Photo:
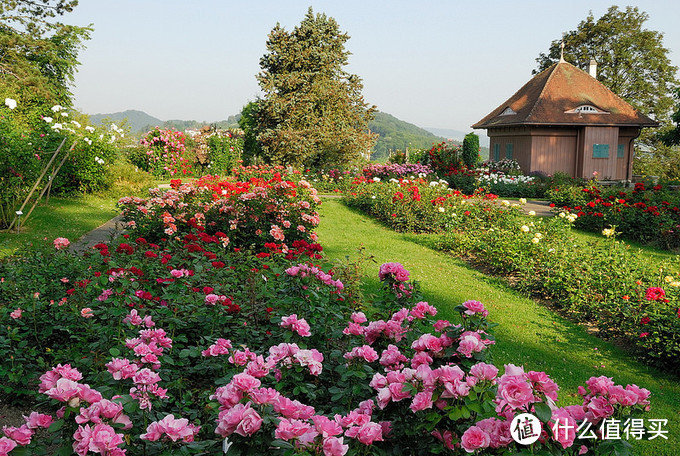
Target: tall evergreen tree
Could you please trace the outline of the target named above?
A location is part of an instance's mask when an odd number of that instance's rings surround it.
[[[267,52],[260,61],[262,71],[256,76],[264,95],[258,102],[257,117],[257,139],[260,144],[263,158],[271,162],[300,166],[315,166],[349,163],[368,153],[376,139],[368,130],[368,122],[374,109],[366,104],[361,93],[363,86],[359,77],[343,70],[350,54],[344,47],[350,36],[340,31],[337,21],[322,14],[314,14],[311,7],[303,20],[291,33],[277,24],[268,36]]]
[[[661,123],[668,122],[673,101],[673,89],[679,85],[676,76],[678,68],[672,65],[668,55],[669,51],[663,46],[663,33],[644,29],[644,23],[649,18],[648,14],[635,7],[626,7],[625,11],[619,10],[617,6],[612,6],[602,17],[596,20],[592,13],[573,30],[564,34],[564,59],[587,72],[591,58],[597,62],[597,79],[641,112],[651,116]],[[534,73],[542,71],[560,59],[560,38],[551,42],[548,54],[541,53],[537,59],[538,68]]]

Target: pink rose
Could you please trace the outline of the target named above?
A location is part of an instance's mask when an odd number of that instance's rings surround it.
[[[25,446],[31,443],[31,438],[34,432],[25,424],[19,427],[11,427],[3,426],[3,431],[6,436],[12,439],[21,446]]]
[[[0,455],[5,456],[14,449],[17,445],[15,441],[10,439],[6,437],[0,437]]]
[[[360,426],[349,428],[346,432],[347,437],[355,438],[365,445],[370,445],[376,441],[383,441],[382,431],[382,427],[377,423],[370,421]]]
[[[21,308],[18,308],[16,309],[10,313],[10,317],[14,319],[18,319],[21,318],[23,312]]]
[[[70,242],[67,238],[61,237],[57,237],[59,238],[54,239],[53,244],[56,250],[62,250],[68,248],[70,244]]]
[[[498,370],[494,365],[483,363],[478,363],[471,367],[470,374],[479,379],[480,380],[485,380],[492,381],[497,378]]]
[[[477,426],[472,426],[464,432],[461,438],[461,445],[468,453],[472,453],[476,450],[480,448],[487,448],[490,444],[491,439],[489,435]]]
[[[43,414],[36,412],[32,412],[28,417],[25,416],[23,417],[27,425],[30,429],[47,428],[52,424],[53,418],[49,415]]]
[[[415,412],[431,408],[433,404],[432,399],[432,391],[423,391],[417,393],[414,397],[412,402],[409,408],[414,412]]]
[[[301,420],[281,418],[275,432],[275,438],[287,441],[293,439],[298,438],[310,431],[311,425]]]
[[[512,376],[504,375],[499,382],[498,387],[497,398],[511,406],[514,409],[526,407],[530,403],[535,401],[531,385],[525,380],[523,376]]]
[[[343,444],[343,438],[333,437],[328,437],[323,439],[323,450],[325,456],[343,456],[348,452],[349,445]]]
[[[468,300],[462,304],[467,310],[464,311],[464,314],[472,316],[477,313],[481,314],[482,316],[487,317],[489,313],[481,302],[472,300]]]
[[[246,437],[252,435],[260,429],[263,421],[261,417],[255,410],[248,407],[243,413],[241,421],[238,424],[234,432],[242,436]]]

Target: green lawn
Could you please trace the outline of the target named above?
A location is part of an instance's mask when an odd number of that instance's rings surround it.
[[[103,224],[119,213],[115,208],[118,198],[112,196],[108,197],[89,195],[79,197],[61,198],[54,197],[50,198],[49,204],[42,203],[37,206],[29,219],[19,234],[15,232],[0,232],[0,258],[6,257],[23,248],[45,244],[50,244],[56,237],[65,237],[73,242],[88,232]]]
[[[578,403],[580,398],[575,396],[577,388],[592,376],[608,375],[618,384],[635,383],[652,391],[652,409],[646,418],[668,418],[669,440],[634,442],[637,454],[662,455],[676,455],[680,437],[680,383],[677,379],[637,362],[622,350],[589,334],[584,328],[568,321],[539,304],[505,287],[500,279],[490,278],[468,267],[463,261],[430,249],[416,241],[415,235],[397,233],[373,220],[348,209],[337,200],[325,199],[320,211],[322,218],[317,231],[325,253],[331,259],[343,259],[347,255],[353,256],[360,245],[365,246],[367,253],[375,257],[377,264],[369,266],[367,287],[378,287],[377,273],[380,263],[391,261],[401,262],[411,273],[411,278],[419,281],[427,300],[438,308],[442,318],[455,319],[453,308],[468,299],[475,299],[484,303],[491,313],[489,319],[500,324],[495,330],[497,341],[494,362],[500,366],[509,363],[524,365],[527,370],[546,371],[561,387],[560,404],[566,405]]]

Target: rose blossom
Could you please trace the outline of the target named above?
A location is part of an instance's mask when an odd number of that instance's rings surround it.
[[[491,439],[489,435],[477,426],[472,426],[464,432],[461,438],[461,445],[465,450],[466,452],[471,453],[480,448],[487,448],[490,444]]]

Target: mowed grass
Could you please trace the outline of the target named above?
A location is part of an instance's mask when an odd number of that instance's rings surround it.
[[[14,230],[10,232],[0,232],[0,259],[13,254],[23,248],[28,248],[51,243],[56,237],[65,237],[74,242],[88,232],[100,226],[119,213],[115,208],[118,198],[113,196],[109,197],[90,195],[66,198],[56,197],[51,197],[48,204],[42,203],[37,206],[29,219],[18,234]],[[28,209],[23,212],[28,213]]]
[[[534,301],[522,296],[505,286],[500,279],[492,278],[470,268],[462,261],[422,245],[424,240],[414,235],[397,233],[373,220],[349,209],[336,200],[325,199],[320,209],[321,221],[317,231],[326,256],[331,259],[343,259],[348,255],[356,258],[356,249],[364,245],[367,253],[374,256],[377,263],[368,267],[367,289],[376,289],[379,285],[377,274],[380,263],[391,261],[401,262],[410,272],[412,279],[419,281],[426,299],[440,310],[439,317],[454,320],[458,318],[452,309],[466,300],[473,299],[483,302],[490,311],[490,320],[500,324],[494,330],[497,342],[494,348],[494,363],[499,366],[510,363],[524,366],[526,370],[546,371],[560,386],[559,405],[581,404],[576,389],[592,376],[604,375],[623,385],[635,383],[652,391],[652,409],[644,418],[668,419],[668,440],[632,441],[637,455],[677,455],[680,444],[680,381],[656,369],[643,365],[619,348],[590,334],[582,327],[572,323]]]

